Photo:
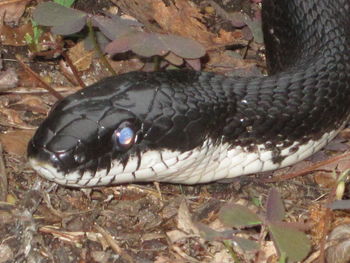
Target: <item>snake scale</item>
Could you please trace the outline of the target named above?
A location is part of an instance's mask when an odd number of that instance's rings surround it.
[[[76,93],[66,97],[57,104],[40,126],[28,146],[28,156],[30,164],[40,175],[59,184],[76,187],[88,187],[132,182],[153,181],[189,184],[210,182],[216,180],[276,169],[295,163],[309,156],[327,144],[349,120],[350,84],[350,0],[263,0],[262,7],[263,28],[269,76],[257,77],[227,77],[207,72],[198,72],[186,70],[155,72],[133,72],[104,79]]]

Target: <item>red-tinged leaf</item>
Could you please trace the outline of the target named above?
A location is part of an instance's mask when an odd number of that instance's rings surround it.
[[[347,209],[348,211],[350,208],[350,200],[337,200],[333,202],[328,206],[328,207],[333,210]]]
[[[199,58],[205,55],[205,48],[199,43],[194,40],[175,35],[164,35],[158,34],[158,36],[163,42],[164,40],[165,45],[168,49],[170,51],[183,58],[188,59],[194,59]]]
[[[246,25],[245,20],[245,19],[244,15],[240,12],[233,12],[232,14],[231,12],[229,19],[230,17],[230,21],[234,27],[241,28],[245,26]]]
[[[168,52],[167,48],[164,45],[160,40],[152,35],[154,34],[143,32],[137,32],[129,34],[122,36],[108,44],[105,51],[110,54],[114,54],[124,52],[131,50],[135,53],[142,56],[146,57],[150,57],[156,55],[162,56],[167,54]]]
[[[266,219],[272,222],[277,221],[282,221],[285,216],[285,211],[283,203],[281,197],[279,193],[275,188],[271,188],[269,192],[266,204]]]
[[[86,22],[87,14],[81,11],[76,10],[71,8],[68,8],[53,2],[46,2],[39,4],[33,13],[33,17],[36,22],[40,25],[47,26],[52,26],[52,29],[55,34],[70,34],[78,32],[82,29]]]
[[[241,205],[233,204],[229,205],[226,205],[221,208],[219,212],[219,218],[223,224],[227,225],[226,226],[238,228],[258,225],[262,223],[261,219],[254,213],[246,207]]]
[[[347,141],[343,139],[340,138],[332,140],[329,144],[328,144],[323,148],[330,151],[344,152],[348,150],[349,150],[350,146],[347,144],[346,143]]]
[[[164,56],[171,52],[178,56],[182,58],[191,59],[199,58],[205,54],[205,49],[198,43],[193,40],[177,36],[171,35],[164,35],[156,33],[138,32],[134,32],[127,34],[120,37],[111,42],[106,48],[105,51],[112,55],[116,53],[124,52],[130,50],[137,54],[141,56],[147,57],[156,56],[154,55]]]
[[[142,33],[137,33],[132,44],[132,46],[131,50],[135,53],[142,56],[146,57],[150,57],[156,55],[162,56],[166,55],[169,51],[169,47],[168,47],[166,42],[163,39],[163,35],[155,33],[151,33],[141,32]]]
[[[311,248],[311,244],[306,235],[302,232],[294,228],[290,227],[285,224],[269,223],[268,226],[274,243],[280,255],[284,252],[287,257],[289,262],[302,261],[309,253]]]
[[[250,29],[254,37],[254,41],[258,42],[259,43],[263,43],[264,39],[263,41],[262,24],[261,19],[247,19],[246,22],[247,25]]]
[[[127,23],[120,19],[115,18],[113,19],[103,16],[94,16],[92,19],[93,25],[99,28],[101,32],[111,40],[117,39],[118,38],[124,35],[132,32],[136,32],[136,29]]]
[[[96,39],[96,40],[98,44],[101,48],[103,50],[104,50],[106,46],[110,43],[110,41],[102,32],[98,31],[96,33],[95,31]],[[84,40],[85,49],[90,51],[90,50],[94,49],[94,45],[95,45],[92,40],[91,37],[87,36]]]
[[[62,25],[54,26],[51,28],[51,32],[54,34],[59,35],[70,35],[78,32],[82,30],[86,23],[86,17],[79,17],[79,18],[67,22],[66,24]]]
[[[186,59],[186,61],[194,70],[199,71],[201,70],[201,66],[200,59]]]
[[[131,43],[130,36],[123,36],[113,41],[106,46],[105,51],[110,54],[113,55],[118,53],[122,53],[130,50],[131,48]]]

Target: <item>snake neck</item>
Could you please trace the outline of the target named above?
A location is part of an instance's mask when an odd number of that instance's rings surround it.
[[[270,12],[263,12],[265,41],[267,45],[268,66],[272,75],[264,77],[242,78],[237,77],[231,78],[202,74],[198,81],[203,87],[207,87],[210,82],[209,88],[217,92],[215,101],[219,103],[226,102],[226,114],[215,113],[224,117],[225,125],[219,126],[220,121],[213,125],[220,130],[213,134],[222,134],[221,141],[229,143],[232,147],[239,146],[254,147],[261,144],[270,145],[272,149],[279,145],[281,149],[290,146],[294,141],[302,144],[312,140],[318,140],[325,133],[332,132],[341,128],[348,119],[350,114],[348,104],[350,97],[350,64],[350,42],[349,15],[349,1],[339,1],[335,3],[327,1],[287,1],[264,1],[264,8]]]
[[[263,28],[268,70],[272,74],[285,70],[292,66],[305,62],[311,58],[331,55],[335,52],[338,52],[339,44],[348,51],[349,47],[350,28],[346,25],[350,25],[349,6],[350,4],[348,0],[330,1],[322,1],[312,0],[308,1],[298,0],[264,0],[262,12]]]

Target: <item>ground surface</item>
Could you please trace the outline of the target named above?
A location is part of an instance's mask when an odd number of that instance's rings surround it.
[[[346,151],[349,134],[347,129],[325,150],[291,168],[271,174],[238,178],[229,183],[216,183],[194,186],[185,186],[161,184],[158,189],[154,184],[131,185],[86,189],[71,189],[59,186],[39,177],[26,163],[26,145],[38,124],[43,120],[56,99],[42,88],[41,82],[19,64],[18,58],[64,96],[79,89],[79,85],[68,80],[65,76],[75,77],[63,62],[67,60],[67,55],[63,56],[59,43],[63,43],[73,64],[78,68],[77,73],[86,84],[90,84],[110,74],[96,57],[78,44],[79,36],[60,42],[49,34],[44,34],[49,47],[39,53],[23,42],[23,36],[33,29],[28,24],[37,3],[33,1],[0,1],[0,10],[6,10],[3,23],[0,27],[1,54],[0,83],[0,140],[3,148],[0,165],[0,262],[208,262],[277,262],[277,256],[269,236],[261,235],[259,227],[247,229],[242,235],[260,243],[260,249],[247,253],[232,245],[226,246],[220,241],[205,241],[199,234],[195,224],[200,222],[217,230],[227,229],[218,221],[218,211],[227,202],[243,204],[260,213],[265,213],[264,205],[269,189],[274,186],[281,193],[287,213],[286,221],[307,224],[306,232],[311,240],[312,248],[304,262],[320,262],[324,257],[325,238],[337,226],[345,226],[343,232],[348,233],[349,214],[343,211],[333,212],[325,206],[334,199],[332,193],[336,187],[335,176],[349,168],[348,155],[335,162],[329,159]],[[198,1],[174,0],[120,0],[78,1],[75,7],[95,15],[107,11],[135,18],[149,30],[163,33],[176,34],[195,39],[205,47],[207,54],[201,61],[204,70],[225,74],[255,75],[265,73],[262,42],[258,37],[260,1],[253,4],[246,0]],[[152,59],[141,59],[130,52],[110,59],[114,69],[119,73],[136,70],[149,70],[154,67]],[[330,250],[325,254],[330,258],[335,254],[343,256],[338,262],[347,262],[348,244],[343,244],[342,250]],[[241,17],[234,15],[236,10],[243,10],[254,22],[248,27],[243,24]],[[278,179],[293,172],[302,176],[287,180]],[[321,161],[324,165],[317,172],[313,165]],[[349,199],[349,194],[345,187],[344,199]],[[272,179],[279,181],[267,184],[266,179]],[[304,169],[310,169],[308,173],[297,173]]]

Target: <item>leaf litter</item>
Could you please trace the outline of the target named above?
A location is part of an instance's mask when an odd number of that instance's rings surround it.
[[[0,204],[1,246],[5,258],[20,261],[30,257],[36,261],[64,258],[72,262],[81,261],[116,262],[116,255],[126,262],[232,262],[236,256],[243,262],[278,262],[272,239],[277,239],[282,245],[282,250],[290,249],[282,235],[286,225],[272,225],[271,236],[261,236],[255,227],[237,232],[235,228],[228,229],[220,221],[220,208],[230,209],[225,202],[237,203],[250,208],[253,203],[266,202],[268,207],[280,207],[273,210],[267,208],[266,218],[272,222],[281,220],[285,213],[278,200],[283,199],[288,222],[307,222],[315,226],[308,234],[314,244],[313,253],[317,253],[317,246],[327,233],[325,229],[345,224],[349,218],[347,210],[333,211],[334,221],[326,220],[330,213],[325,207],[327,190],[316,184],[311,174],[275,184],[282,196],[268,195],[270,186],[263,182],[260,177],[243,178],[231,184],[212,184],[201,186],[178,186],[162,184],[160,188],[162,200],[152,185],[129,185],[83,190],[63,188],[40,178],[27,166],[25,158],[26,145],[35,128],[45,116],[55,100],[30,73],[24,71],[14,63],[16,53],[21,53],[25,64],[30,67],[51,86],[64,95],[74,92],[79,88],[67,81],[57,65],[67,48],[68,55],[81,78],[87,83],[92,83],[109,74],[101,65],[94,51],[71,39],[58,37],[47,31],[45,37],[38,39],[44,49],[53,53],[48,56],[34,50],[34,56],[27,56],[27,44],[24,37],[27,33],[34,37],[33,28],[22,15],[25,10],[31,15],[31,11],[25,8],[29,1],[1,1],[0,10],[4,7],[11,11],[0,26],[1,42],[5,47],[1,54],[4,66],[0,71],[6,91],[2,96],[0,107],[1,143],[5,151],[2,155],[5,161],[8,186],[0,189],[5,202]],[[118,0],[116,12],[110,13],[100,10],[93,14],[83,10],[75,10],[53,6],[51,2],[46,3],[54,12],[38,12],[34,18],[50,27],[53,33],[64,35],[77,32],[84,28],[89,18],[105,37],[103,47],[111,40],[119,39],[113,47],[114,58],[108,57],[117,72],[148,69],[153,65],[147,56],[156,55],[165,55],[162,66],[192,64],[192,68],[208,70],[230,75],[233,70],[241,69],[240,74],[256,74],[264,66],[260,53],[258,4],[253,3],[252,16],[229,13],[229,20],[223,13],[218,14],[218,8],[212,8],[210,14],[195,1],[176,0],[172,1],[150,0]],[[349,167],[348,156],[339,164],[328,163],[321,167],[324,174],[335,174],[328,189],[334,189],[337,185],[337,175]],[[348,148],[344,144],[349,137],[345,131],[341,140],[326,149],[332,153],[342,152]],[[334,255],[345,255],[341,241],[340,246],[326,252],[325,257],[334,259]],[[209,19],[214,19],[211,24],[230,23],[233,31],[219,26],[211,31]],[[255,226],[262,219],[246,214],[245,223],[249,218]],[[347,208],[346,193],[344,203],[333,203],[334,207]],[[266,212],[262,206],[253,208],[254,214]],[[231,240],[228,248],[222,240]],[[204,49],[206,54],[203,61],[198,60],[204,53]],[[225,9],[220,0],[214,2]],[[120,17],[120,12],[130,15]],[[235,50],[234,46],[244,46]],[[328,160],[324,154],[322,161]],[[292,231],[289,235],[299,235]],[[17,244],[9,241],[14,238]],[[177,49],[184,43],[184,48]],[[256,242],[261,246],[257,249]]]

